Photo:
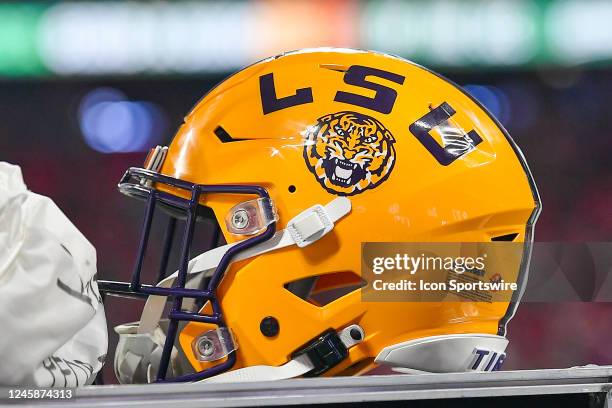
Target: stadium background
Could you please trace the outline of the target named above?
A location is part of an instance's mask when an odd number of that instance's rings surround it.
[[[40,2],[0,3],[0,159],[20,165],[30,189],[53,198],[98,249],[98,273],[106,279],[126,279],[131,269],[142,215],[141,205],[117,194],[115,185],[128,166],[140,166],[149,147],[169,141],[184,115],[205,92],[231,72],[261,58],[297,48],[323,46],[367,48],[400,55],[437,70],[464,87],[497,116],[523,150],[541,192],[544,209],[536,229],[537,241],[612,241],[612,28],[612,3],[604,1],[352,1],[272,1],[139,2]],[[591,363],[612,364],[612,350],[609,346],[612,306],[608,303],[524,303],[509,327],[510,347],[505,369],[565,367]],[[141,302],[111,299],[108,303],[109,326],[138,319]],[[106,380],[112,382],[111,364],[107,364]],[[111,329],[111,346],[117,342]]]

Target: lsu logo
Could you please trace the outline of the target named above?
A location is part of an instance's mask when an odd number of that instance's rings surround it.
[[[308,129],[304,146],[304,158],[309,169],[315,176],[318,182],[330,193],[345,196],[355,195],[379,185],[389,177],[395,163],[394,137],[378,120],[363,114],[347,111],[343,111],[318,118],[316,125]]]

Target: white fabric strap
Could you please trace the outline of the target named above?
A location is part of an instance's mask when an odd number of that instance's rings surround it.
[[[302,247],[316,241],[332,230],[335,222],[348,214],[351,210],[351,201],[345,197],[337,197],[325,206],[316,205],[300,213],[288,223],[288,228],[276,232],[272,238],[262,243],[247,249],[233,257],[232,262],[243,260],[251,257],[296,244]],[[227,251],[237,243],[222,246],[205,252],[190,260],[187,273],[189,275],[204,274],[204,276],[211,275]],[[162,315],[166,301],[166,296],[149,296],[143,309],[137,333],[148,333],[155,330]],[[178,270],[161,281],[156,286],[164,288],[170,288],[178,276]],[[296,241],[295,233],[289,230],[297,231],[303,236]]]
[[[115,371],[120,383],[136,383],[153,382],[161,356],[165,336],[159,326],[154,333],[140,334],[135,334],[136,323],[131,323],[114,328],[120,337],[115,356]],[[262,365],[246,367],[223,373],[198,382],[217,383],[269,381],[299,377],[316,368],[307,354],[302,354],[280,366],[272,366]],[[358,324],[353,324],[339,331],[338,335],[345,346],[347,350],[363,341],[365,334],[363,329]],[[178,367],[173,363],[177,355],[177,350],[173,349],[169,370],[171,375],[180,374],[175,371]]]
[[[305,353],[281,366],[269,366],[263,365],[247,367],[223,373],[213,377],[201,381],[199,382],[213,383],[248,382],[278,380],[292,378],[300,376],[312,370],[314,365]]]
[[[293,378],[303,375],[315,368],[307,354],[301,354],[294,359],[281,366],[267,366],[263,365],[247,367],[227,372],[201,381],[209,383],[244,382],[265,381],[269,381]],[[345,346],[349,349],[362,341],[365,337],[364,331],[358,324],[353,324],[338,332],[339,337]],[[353,337],[358,332],[360,336]]]

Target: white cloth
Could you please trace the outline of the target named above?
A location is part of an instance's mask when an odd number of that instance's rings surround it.
[[[102,366],[107,350],[107,336],[105,315],[96,280],[96,250],[49,198],[27,191],[19,167],[0,161],[0,386],[15,385],[46,387],[72,387],[91,383]]]

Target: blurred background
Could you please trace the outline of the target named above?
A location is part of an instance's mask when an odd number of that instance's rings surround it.
[[[262,0],[252,1],[152,2],[0,2],[0,159],[20,165],[31,190],[52,197],[97,248],[99,274],[105,278],[126,279],[132,267],[143,207],[116,192],[116,183],[128,167],[141,165],[150,146],[167,143],[189,109],[212,86],[233,71],[260,58],[303,47],[332,46],[366,48],[400,55],[432,68],[465,87],[502,122],[524,152],[540,190],[545,208],[536,227],[537,241],[612,241],[612,12],[612,2],[567,0],[453,1]],[[563,367],[590,363],[611,364],[612,303],[524,303],[509,327],[510,347],[505,369]],[[109,300],[110,326],[139,318],[141,302]],[[105,375],[107,382],[113,382],[111,352]]]

